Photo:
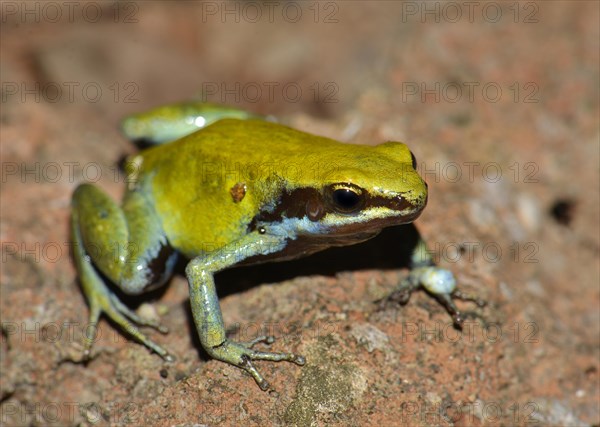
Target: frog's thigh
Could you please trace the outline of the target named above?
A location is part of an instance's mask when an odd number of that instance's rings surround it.
[[[129,139],[151,145],[157,145],[170,142],[195,132],[219,120],[228,118],[244,120],[249,119],[267,119],[273,121],[273,117],[264,117],[236,108],[215,104],[192,101],[162,106],[143,113],[132,115],[124,119],[122,123],[122,130]]]
[[[171,275],[176,259],[176,253],[168,243],[152,204],[142,192],[132,192],[127,195],[122,209],[100,189],[90,184],[82,184],[75,192],[73,198],[73,208],[78,218],[77,223],[86,253],[92,260],[95,266],[123,291],[132,294],[138,294],[162,284]]]
[[[74,192],[72,201],[73,209],[73,226],[77,228],[76,232],[81,238],[85,254],[89,256],[100,271],[116,284],[119,283],[125,260],[120,251],[127,247],[128,239],[128,232],[126,220],[121,208],[114,203],[102,190],[92,184],[82,184]]]
[[[126,251],[127,259],[120,280],[120,287],[125,291],[132,294],[144,292],[162,285],[172,274],[177,258],[177,253],[169,243],[162,226],[162,222],[154,207],[154,203],[146,191],[128,191],[123,204],[123,209],[129,232],[129,243]]]

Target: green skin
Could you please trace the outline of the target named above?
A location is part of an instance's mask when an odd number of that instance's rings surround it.
[[[83,289],[90,306],[90,324],[94,331],[103,312],[136,339],[167,360],[173,360],[166,350],[148,338],[130,322],[167,332],[165,327],[141,318],[124,305],[107,286],[97,270],[126,293],[139,294],[163,284],[171,275],[178,253],[191,259],[185,271],[189,282],[191,308],[202,346],[212,357],[239,367],[250,373],[263,391],[270,386],[252,364],[252,360],[289,361],[303,366],[305,358],[293,353],[274,353],[255,350],[253,346],[260,342],[273,343],[273,337],[262,336],[250,342],[233,342],[227,338],[213,278],[216,272],[238,265],[297,258],[329,247],[358,243],[374,236],[384,227],[412,222],[419,214],[427,202],[427,186],[415,170],[411,153],[403,143],[393,142],[372,146],[350,145],[305,133],[267,121],[240,110],[199,103],[184,103],[164,107],[124,119],[123,130],[129,138],[149,142],[155,145],[132,158],[128,164],[127,189],[121,208],[98,188],[90,184],[82,184],[75,191],[72,201],[72,232],[75,243],[74,257]],[[472,299],[458,293],[451,272],[434,266],[424,242],[419,241],[412,257],[413,270],[388,300],[406,303],[412,290],[423,287],[445,306],[459,327],[463,319],[450,297]],[[88,358],[94,333],[86,336],[84,354]]]

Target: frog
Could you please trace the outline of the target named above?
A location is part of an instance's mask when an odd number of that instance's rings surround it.
[[[73,255],[81,286],[89,306],[89,322],[83,345],[83,359],[89,359],[100,316],[104,314],[133,338],[167,361],[174,361],[173,355],[142,332],[141,327],[150,327],[165,333],[169,330],[157,321],[140,316],[120,300],[114,287],[127,294],[138,296],[164,285],[173,274],[179,259],[186,260],[185,274],[188,282],[192,316],[202,346],[210,357],[240,368],[248,373],[263,391],[271,386],[256,367],[254,361],[286,361],[301,366],[306,364],[306,357],[292,352],[271,352],[258,349],[258,344],[272,344],[275,337],[263,335],[247,342],[234,341],[227,336],[214,279],[216,273],[232,267],[300,258],[330,247],[355,244],[373,238],[385,228],[413,222],[426,207],[429,189],[417,171],[416,157],[403,142],[390,141],[375,145],[353,145],[294,129],[279,123],[270,116],[262,116],[227,106],[192,101],[167,105],[126,117],[122,122],[123,133],[131,140],[145,145],[145,149],[131,156],[125,164],[126,189],[120,206],[95,184],[81,183],[73,192],[70,228],[74,243]],[[458,290],[453,273],[435,264],[425,242],[420,236],[410,259],[412,269],[384,302],[405,304],[414,290],[423,289],[441,303],[451,315],[455,326],[460,327],[464,318],[453,300],[462,299],[480,302]]]

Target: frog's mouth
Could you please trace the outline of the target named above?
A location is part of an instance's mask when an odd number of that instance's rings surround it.
[[[355,236],[358,241],[363,241],[378,234],[383,228],[411,223],[419,217],[423,210],[424,206],[408,208],[399,211],[392,210],[388,208],[373,208],[365,210],[355,217],[332,218],[329,222],[325,217],[323,223],[329,227],[327,235],[333,238],[342,238],[346,237],[351,241]]]

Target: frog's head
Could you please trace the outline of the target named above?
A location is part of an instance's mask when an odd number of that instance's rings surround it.
[[[427,186],[416,171],[416,160],[406,145],[398,142],[389,142],[376,146],[351,146],[339,144],[323,150],[319,154],[320,174],[308,173],[282,191],[276,203],[261,213],[257,219],[260,223],[276,224],[300,237],[305,237],[328,241],[330,245],[345,244],[354,241],[360,241],[375,235],[385,227],[413,222],[419,215],[427,203]]]

